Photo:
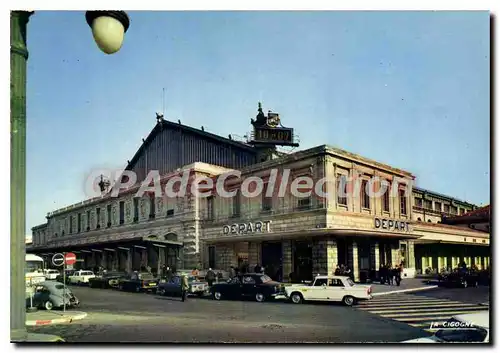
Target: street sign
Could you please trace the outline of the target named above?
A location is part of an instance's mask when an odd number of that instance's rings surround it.
[[[62,253],[57,253],[53,255],[52,260],[52,264],[55,266],[59,267],[64,265],[65,257]]]
[[[67,265],[73,265],[76,261],[76,256],[75,254],[70,252],[71,253],[66,253],[64,257],[65,263]]]

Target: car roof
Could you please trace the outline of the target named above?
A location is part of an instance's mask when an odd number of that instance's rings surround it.
[[[474,325],[489,329],[489,311],[485,311],[483,312],[479,312],[467,314],[465,314],[453,316],[453,318],[459,321],[464,322],[469,322],[473,324]]]
[[[339,278],[337,279],[348,279],[349,277],[350,276],[345,276],[329,275],[319,275],[314,278],[318,279],[317,278],[323,279],[326,278],[331,279],[335,278],[335,279]]]
[[[39,285],[50,287],[52,287],[56,285],[63,285],[63,284],[57,281],[43,281],[45,282],[41,282]]]

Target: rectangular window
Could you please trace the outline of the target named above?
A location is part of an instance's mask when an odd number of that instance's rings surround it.
[[[389,182],[389,181],[386,180],[385,186],[386,184],[386,189],[383,195],[382,202],[382,207],[384,212],[390,212],[390,198],[391,186]]]
[[[99,208],[96,208],[96,228],[100,228],[100,212],[101,208],[97,207]]]
[[[442,208],[441,208],[442,206],[440,205],[443,205],[439,202],[434,202],[434,210],[438,212],[441,212]]]
[[[423,207],[423,200],[420,198],[415,198],[415,206],[421,208]]]
[[[303,210],[310,209],[311,207],[311,198],[309,197],[305,197],[307,198],[302,198],[298,199],[298,208],[299,210]]]
[[[73,232],[73,216],[70,216],[69,219],[69,233],[72,234]]]
[[[450,206],[446,204],[444,206],[444,213],[447,213],[447,215],[450,211]]]
[[[362,180],[361,185],[360,195],[361,199],[361,207],[366,209],[370,209],[370,197],[368,192],[367,191],[368,185],[368,181],[366,180]]]
[[[112,223],[111,220],[111,210],[112,206],[111,205],[107,205],[107,227],[110,227]]]
[[[120,224],[124,224],[124,201],[120,201],[119,204],[119,222]]]
[[[77,220],[78,222],[77,227],[77,231],[78,233],[81,232],[81,214],[79,213],[77,217],[78,217]]]
[[[455,206],[451,206],[450,209],[450,213],[454,215],[458,214],[457,213],[457,207]]]
[[[424,203],[424,208],[430,210],[432,210],[432,201],[428,200],[425,200]]]
[[[272,197],[266,197],[268,186],[267,182],[264,186],[262,193],[262,211],[271,211],[272,209]]]
[[[465,209],[461,208],[459,210],[461,211],[459,212],[461,216],[462,215],[465,213]]]
[[[174,209],[168,209],[166,213],[166,217],[169,217],[174,216]]]
[[[154,220],[156,211],[155,199],[156,199],[154,195],[153,194],[150,198],[150,211],[149,218]]]
[[[134,208],[133,212],[134,216],[133,220],[134,222],[138,222],[139,214],[139,201],[137,197],[134,197],[133,200],[133,208]]]
[[[400,189],[399,191],[400,205],[400,214],[402,215],[406,215],[407,213],[407,201],[406,192],[404,189]]]
[[[88,211],[87,212],[87,231],[91,230],[90,229],[90,217],[91,219],[90,214],[91,214],[90,210]]]
[[[208,198],[207,196],[207,219],[212,220],[214,219],[214,198],[213,196],[209,196]]]
[[[232,201],[232,216],[235,217],[240,217],[241,199],[239,190],[236,190],[236,194],[233,196]]]
[[[347,206],[347,179],[345,175],[341,175],[337,177],[337,185],[336,189],[337,193],[337,204]]]
[[[212,269],[216,267],[216,251],[215,246],[209,246],[208,250],[209,256],[209,268],[213,268]]]

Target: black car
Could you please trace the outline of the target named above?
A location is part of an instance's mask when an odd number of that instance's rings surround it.
[[[269,276],[262,274],[251,273],[236,276],[224,283],[218,283],[213,285],[210,289],[212,295],[215,300],[228,299],[253,298],[258,302],[262,302],[271,299],[285,298],[283,285],[281,283],[273,281]]]
[[[118,287],[120,278],[126,278],[128,273],[122,272],[106,272],[101,275],[94,278],[89,278],[89,288],[114,288]]]
[[[68,277],[72,275],[75,271],[76,270],[66,270],[65,273],[65,280],[66,284],[70,284],[69,281]],[[64,283],[64,279],[63,274],[59,274],[55,279],[57,282]]]
[[[472,286],[472,287],[476,287],[479,285],[480,279],[479,273],[472,271],[456,271],[447,274],[443,273],[438,276],[438,281],[440,285],[445,286],[457,286],[465,288]]]
[[[143,291],[148,292],[156,292],[158,284],[158,280],[150,273],[146,272],[135,272],[125,277],[119,278],[118,283],[118,288],[123,291],[132,291],[139,292]]]

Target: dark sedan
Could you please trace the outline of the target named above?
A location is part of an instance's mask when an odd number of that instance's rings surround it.
[[[65,278],[66,284],[69,284],[69,279],[68,277],[72,275],[75,271],[76,270],[65,270]],[[58,282],[62,283],[64,282],[63,278],[63,274],[59,274],[56,278],[55,280]]]
[[[459,271],[455,271],[447,274],[440,274],[438,277],[438,281],[440,285],[445,286],[457,286],[465,288],[472,286],[476,288],[479,284],[480,280],[479,273],[471,271],[463,272]]]
[[[283,286],[281,283],[273,281],[269,276],[262,274],[258,274],[250,273],[236,276],[224,283],[218,283],[213,285],[210,290],[212,295],[215,300],[228,299],[253,298],[258,302],[263,302],[270,299],[276,299],[285,298]]]
[[[143,272],[134,272],[129,276],[123,277],[118,280],[118,288],[123,291],[147,292],[151,292],[156,291],[158,285],[158,281],[151,273]]]
[[[99,276],[98,276],[94,278],[90,278],[89,281],[89,287],[92,288],[114,288],[118,287],[120,277],[121,278],[123,278],[127,277],[127,273],[123,272],[107,272]]]

